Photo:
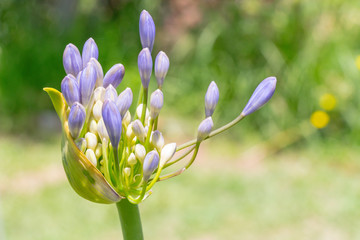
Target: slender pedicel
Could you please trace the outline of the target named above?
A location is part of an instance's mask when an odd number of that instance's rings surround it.
[[[64,97],[69,107],[70,105],[70,107],[76,102],[80,102],[80,94],[79,87],[78,83],[76,79],[73,75],[69,74],[62,80],[61,85],[61,90]]]
[[[105,75],[103,81],[103,87],[106,88],[111,84],[112,84],[114,88],[117,88],[123,79],[125,73],[125,69],[123,65],[121,64],[115,64],[114,66],[110,68],[110,69]]]
[[[82,54],[82,58],[83,68],[85,68],[87,64],[90,60],[92,58],[98,59],[98,57],[99,53],[98,48],[93,38],[89,38],[85,43],[83,47]]]
[[[155,71],[155,76],[157,80],[158,88],[161,89],[162,89],[163,83],[168,71],[169,67],[169,59],[167,55],[162,51],[160,51],[156,57],[155,62],[154,73]]]
[[[81,131],[83,127],[85,120],[86,114],[85,109],[79,102],[75,102],[71,107],[68,119],[68,123],[69,129],[71,135],[74,139],[78,138]]]
[[[215,82],[213,81],[212,81],[209,86],[205,96],[205,113],[206,117],[208,117],[212,116],[219,99],[219,91],[217,86]]]

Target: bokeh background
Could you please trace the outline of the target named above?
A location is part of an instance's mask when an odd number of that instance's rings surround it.
[[[360,43],[360,1],[350,0],[233,0],[229,1],[159,0],[146,1],[114,0],[0,0],[0,240],[122,239],[115,207],[94,204],[78,197],[68,184],[62,169],[60,151],[60,125],[49,100],[42,88],[49,85],[58,89],[65,74],[62,65],[62,53],[67,43],[74,43],[81,51],[83,43],[92,36],[100,49],[99,60],[106,72],[113,64],[121,62],[125,67],[126,75],[118,91],[128,86],[137,89],[140,82],[137,67],[137,56],[141,48],[138,32],[138,20],[141,9],[147,9],[153,17],[157,28],[154,52],[165,51],[171,60],[170,69],[164,85],[165,106],[162,112],[161,128],[165,134],[165,139],[182,143],[193,137],[204,113],[203,101],[208,84],[215,80],[220,90],[220,101],[214,115],[215,126],[221,126],[237,116],[260,81],[269,76],[276,76],[278,80],[277,90],[273,98],[264,108],[248,117],[230,131],[203,144],[197,160],[192,168],[177,178],[157,184],[154,188],[154,194],[141,205],[145,237],[149,239],[191,239],[195,240],[240,239],[252,240],[263,239],[285,240],[322,239],[360,239],[360,123],[359,119]]]

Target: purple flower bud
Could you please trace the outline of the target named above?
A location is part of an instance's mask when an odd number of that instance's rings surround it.
[[[265,79],[257,86],[257,87],[253,93],[247,104],[243,110],[241,114],[241,115],[246,116],[252,113],[260,108],[270,100],[273,95],[275,91],[277,81],[276,77],[269,77]]]
[[[143,165],[143,176],[144,182],[147,182],[151,176],[151,175],[158,166],[159,162],[159,156],[156,150],[152,150],[154,151],[150,151],[145,157]]]
[[[83,70],[80,75],[79,80],[81,103],[86,107],[88,104],[90,100],[92,94],[94,90],[97,76],[96,75],[96,70],[93,63],[89,62],[85,68]]]
[[[140,15],[139,26],[139,30],[141,43],[143,48],[149,48],[150,52],[152,51],[154,43],[155,35],[155,25],[153,20],[150,14],[145,10],[143,10]]]
[[[69,74],[62,80],[61,85],[61,91],[68,105],[71,106],[76,102],[79,102],[80,100],[80,96],[79,87],[78,83],[76,79],[73,75]]]
[[[152,93],[150,99],[150,116],[153,120],[154,119],[159,115],[160,111],[163,106],[164,101],[163,98],[163,94],[161,90],[159,89],[158,89]]]
[[[106,89],[104,99],[107,100],[105,99],[110,99],[111,101],[116,102],[117,97],[118,97],[116,89],[114,88],[112,84],[110,84]]]
[[[104,102],[102,109],[102,115],[105,126],[111,143],[114,148],[118,148],[118,145],[120,140],[122,128],[122,120],[119,112],[114,102],[108,99]]]
[[[161,89],[165,78],[169,68],[169,59],[166,54],[162,51],[160,51],[156,57],[155,62],[155,66],[154,70],[156,79],[157,79],[158,87]]]
[[[117,99],[116,104],[120,113],[123,119],[126,113],[130,107],[132,103],[133,98],[133,94],[130,88],[126,88],[123,92],[122,91]]]
[[[73,138],[75,139],[80,136],[79,135],[83,127],[85,120],[86,114],[85,109],[79,102],[75,102],[71,107],[68,119],[68,124],[70,133]]]
[[[87,64],[90,60],[92,58],[98,59],[98,54],[99,54],[97,45],[93,39],[94,38],[89,38],[85,43],[83,47],[82,54],[82,58],[83,68],[85,68]]]
[[[78,49],[76,46],[70,43],[66,47],[63,54],[63,65],[66,73],[68,74],[72,74],[73,76],[77,76],[77,74],[81,71],[83,67],[82,65],[82,61],[79,50]]]
[[[211,117],[207,117],[206,119],[201,122],[198,128],[198,132],[197,141],[201,141],[205,139],[210,133],[213,127],[213,122]]]
[[[100,63],[95,58],[91,58],[90,61],[94,66],[96,70],[97,75],[96,84],[95,86],[98,87],[103,86],[103,80],[104,76],[102,67]]]
[[[208,117],[212,116],[219,99],[219,91],[217,86],[215,82],[213,81],[212,81],[209,86],[205,96],[205,111],[206,117]]]
[[[125,69],[123,65],[121,64],[115,64],[114,66],[110,68],[110,70],[106,73],[104,78],[103,81],[103,87],[106,88],[111,84],[116,88],[121,82],[123,78],[125,73]]]
[[[143,87],[146,89],[148,88],[152,71],[152,61],[151,54],[148,48],[145,48],[139,53],[138,58],[138,65],[140,76],[142,83]]]

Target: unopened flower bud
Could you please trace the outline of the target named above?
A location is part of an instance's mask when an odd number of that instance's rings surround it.
[[[95,154],[97,159],[99,159],[102,155],[102,144],[100,143],[98,143],[95,149]]]
[[[207,118],[201,122],[198,128],[198,132],[197,141],[201,141],[205,139],[210,133],[213,127],[213,122],[211,117],[209,117]]]
[[[136,157],[134,153],[131,153],[129,157],[128,156],[128,161],[127,161],[130,166],[134,166],[137,162]]]
[[[136,144],[135,147],[135,155],[137,159],[141,162],[143,162],[144,159],[146,154],[146,150],[144,146],[140,144]]]
[[[123,168],[125,169],[123,170],[126,177],[129,177],[131,173],[131,169],[129,167],[125,167],[127,168]]]
[[[129,123],[129,124],[126,131],[126,135],[128,139],[128,140],[132,140],[135,136],[132,129],[132,123]]]
[[[97,101],[96,101],[93,107],[93,108],[92,112],[95,120],[98,121],[99,121],[102,116],[102,108],[103,102],[99,100]]]
[[[80,103],[76,102],[71,106],[71,107],[68,119],[68,124],[70,133],[73,138],[76,139],[79,135],[83,127],[85,120],[86,114],[85,109]]]
[[[116,102],[118,95],[117,97],[117,92],[115,88],[114,88],[112,84],[110,84],[106,89],[104,99],[107,100],[105,99],[110,99],[111,101]]]
[[[144,88],[144,89],[148,89],[149,84],[152,71],[152,61],[151,54],[148,48],[143,48],[145,49],[142,49],[138,56],[138,67],[142,84]]]
[[[80,73],[79,84],[80,89],[81,103],[85,106],[87,106],[90,100],[92,94],[94,90],[97,76],[96,75],[96,71],[94,66],[93,63],[89,62],[82,72]]]
[[[125,69],[123,65],[121,64],[115,64],[115,65],[111,67],[109,71],[105,74],[105,76],[103,80],[103,84],[104,88],[106,88],[111,84],[116,88],[121,82],[123,79],[125,73]]]
[[[141,119],[143,104],[139,104],[136,110],[136,114],[139,119]],[[149,110],[146,108],[145,120],[147,120],[149,118],[149,114],[150,114]]]
[[[91,58],[93,58],[98,59],[98,55],[99,53],[98,48],[93,38],[89,38],[85,43],[83,47],[82,54],[82,58],[83,68],[85,68],[87,63],[89,62]]]
[[[122,117],[123,119],[124,117],[124,116],[130,107],[132,103],[133,98],[133,94],[130,88],[126,88],[123,92],[120,93],[116,101],[116,104],[119,110]]]
[[[257,87],[253,93],[247,104],[243,110],[241,114],[241,115],[246,116],[252,113],[260,108],[270,100],[273,95],[275,91],[277,81],[276,77],[269,77],[265,79],[257,86]]]
[[[94,151],[91,149],[87,149],[85,154],[87,159],[90,160],[91,163],[95,166],[97,165],[97,161]]]
[[[149,49],[151,52],[154,44],[155,34],[155,25],[153,20],[150,14],[145,10],[143,10],[140,15],[139,26],[139,30],[141,43],[143,48],[149,48]]]
[[[156,57],[155,62],[155,69],[154,67],[155,76],[157,80],[158,87],[161,89],[165,78],[169,68],[169,59],[166,54],[162,51],[160,51]]]
[[[123,125],[124,123],[127,127],[130,123],[131,121],[131,115],[129,111],[127,111],[124,116],[123,121],[122,119]]]
[[[97,139],[96,135],[90,132],[88,132],[85,134],[85,138],[87,142],[87,148],[90,149],[95,150],[95,149],[97,145]]]
[[[135,120],[132,124],[132,128],[133,132],[135,135],[140,141],[141,142],[145,142],[146,132],[143,125],[140,120],[136,119],[138,120]]]
[[[162,148],[160,156],[160,166],[164,166],[174,155],[176,151],[176,143],[169,143],[171,144],[167,144]]]
[[[106,89],[104,87],[100,86],[101,87],[98,87],[95,89],[93,95],[94,93],[94,100],[97,101],[102,101],[102,103],[105,99],[105,95]]]
[[[80,94],[79,87],[78,83],[76,79],[73,75],[69,74],[62,80],[61,85],[61,91],[69,107],[70,105],[70,107],[76,102],[80,102]]]
[[[76,77],[77,75],[81,70],[83,66],[82,65],[82,61],[79,50],[78,49],[76,46],[70,43],[66,47],[63,54],[63,64],[65,71],[67,74],[71,74]]]
[[[158,167],[159,161],[159,156],[157,152],[158,151],[152,150],[154,151],[150,151],[146,156],[144,160],[143,167],[143,176],[144,182],[147,182],[155,169]]]
[[[108,141],[109,140],[109,136],[106,129],[103,119],[102,117],[98,122],[97,129],[99,136],[102,142],[104,139]]]
[[[116,150],[118,147],[121,135],[122,125],[122,120],[119,112],[117,108],[115,103],[113,101],[106,99],[103,105],[102,112],[102,114],[103,120],[112,145]]]
[[[94,134],[96,135],[97,133],[97,123],[93,118],[90,122],[89,131]]]
[[[160,111],[163,106],[164,101],[163,98],[163,94],[161,90],[159,89],[158,89],[152,93],[150,99],[150,116],[153,120],[154,119],[159,115]]]
[[[213,81],[212,81],[209,86],[206,93],[205,98],[205,111],[206,117],[211,117],[214,111],[219,99],[219,91],[217,86],[215,82]]]
[[[104,76],[102,67],[100,63],[99,63],[97,59],[93,58],[91,58],[90,61],[94,66],[96,70],[97,75],[96,84],[95,86],[98,87],[103,86],[103,80]]]
[[[164,143],[164,139],[161,132],[158,130],[154,130],[156,131],[153,131],[150,138],[150,142],[158,151],[160,154],[162,147],[163,149]]]

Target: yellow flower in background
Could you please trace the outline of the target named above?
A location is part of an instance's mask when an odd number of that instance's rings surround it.
[[[337,101],[334,95],[327,93],[321,96],[319,101],[321,108],[322,108],[329,111],[334,109],[336,105]]]
[[[311,115],[310,120],[311,124],[315,127],[318,128],[322,128],[326,127],[330,120],[330,118],[328,114],[326,112],[322,111],[318,110],[320,111],[316,111]]]
[[[357,68],[360,70],[360,56],[359,54],[356,58],[355,63]]]

